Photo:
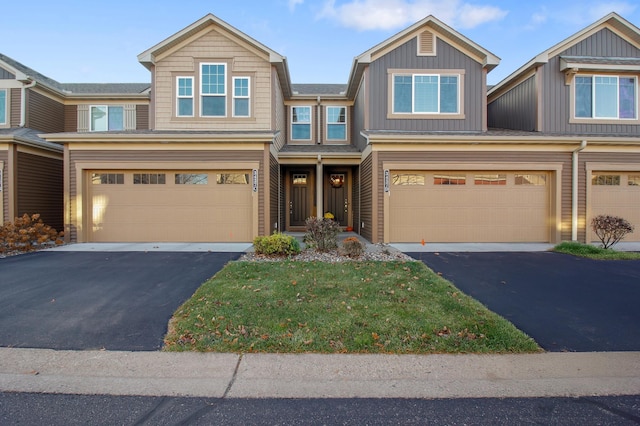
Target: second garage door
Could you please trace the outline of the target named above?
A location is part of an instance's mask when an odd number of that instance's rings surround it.
[[[90,196],[89,219],[90,241],[101,242],[247,242],[252,240],[252,196],[249,171],[117,171],[89,171],[89,190]]]
[[[594,172],[591,177],[591,218],[600,215],[610,215],[622,217],[635,226],[634,232],[626,235],[623,241],[634,242],[640,241],[640,173],[636,172]],[[595,234],[591,233],[593,242],[599,242]]]
[[[434,171],[425,172],[390,171],[389,216],[390,242],[417,242],[423,239],[427,242],[548,242],[550,238],[550,181],[548,173],[537,172]]]

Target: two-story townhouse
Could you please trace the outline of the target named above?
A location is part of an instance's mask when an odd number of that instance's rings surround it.
[[[613,12],[536,56],[490,90],[488,94],[489,126],[533,133],[535,143],[544,144],[544,160],[562,163],[560,194],[562,240],[596,241],[589,225],[592,217],[599,214],[611,214],[623,217],[638,227],[640,223],[640,119],[638,86],[640,78],[640,29]],[[640,231],[625,237],[629,241],[640,241]]]

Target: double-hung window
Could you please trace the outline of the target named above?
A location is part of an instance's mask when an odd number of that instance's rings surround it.
[[[460,75],[454,74],[393,74],[392,114],[460,114]]]
[[[293,106],[291,109],[292,113],[291,126],[291,140],[311,140],[311,106]]]
[[[346,140],[346,107],[338,106],[329,106],[326,108],[327,134],[327,140],[338,140],[342,141]]]
[[[177,101],[176,112],[178,117],[192,117],[194,114],[194,106],[193,85],[194,77],[177,77]]]
[[[602,75],[595,75],[591,76],[575,76],[575,118],[610,119],[638,119],[637,77]]]
[[[233,77],[233,117],[250,117],[250,77]]]
[[[203,63],[201,66],[200,83],[201,107],[201,116],[212,117],[226,117],[226,64],[216,63]]]
[[[0,125],[6,125],[8,120],[7,115],[7,90],[5,89],[0,89]]]
[[[109,131],[124,130],[124,106],[90,106],[90,131]]]

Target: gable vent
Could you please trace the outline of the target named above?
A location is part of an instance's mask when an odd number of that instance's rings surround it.
[[[425,31],[420,33],[418,37],[418,55],[435,55],[435,41],[436,39],[434,33],[429,31]]]

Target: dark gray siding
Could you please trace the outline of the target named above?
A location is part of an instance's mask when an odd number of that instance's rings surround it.
[[[512,89],[502,95],[494,101],[488,104],[488,127],[493,128],[513,129],[517,130],[532,131],[536,131],[536,117],[537,115],[535,77],[532,76]]]
[[[369,101],[371,130],[434,131],[476,131],[481,132],[483,128],[482,115],[482,108],[485,98],[483,91],[483,77],[482,66],[478,63],[440,39],[437,42],[437,56],[417,56],[416,38],[415,38],[373,62],[370,66],[371,97]],[[387,119],[388,99],[389,88],[387,69],[461,69],[465,70],[463,95],[465,119]]]
[[[357,228],[362,236],[372,242],[373,231],[372,222],[373,214],[374,214],[372,205],[373,199],[372,165],[373,163],[372,155],[370,155],[361,163],[360,170],[360,207],[359,218],[360,222]],[[361,228],[361,223],[365,223],[365,227]]]
[[[565,84],[565,75],[560,71],[559,56],[625,57],[634,58],[640,57],[640,50],[618,36],[608,29],[603,29],[595,34],[554,57],[543,67],[543,121],[544,131],[551,133],[610,134],[619,134],[640,135],[640,125],[574,124],[569,123],[570,117],[570,87]]]
[[[3,211],[4,217],[0,217],[0,224],[3,224],[8,221],[14,219],[8,217],[9,202],[8,179],[8,151],[2,150],[0,153],[0,162],[3,162],[4,166],[2,170],[2,192],[0,192],[0,202],[3,206]]]
[[[27,108],[26,127],[37,130],[49,133],[64,132],[64,105],[61,103],[31,90],[27,90]]]
[[[5,68],[0,68],[0,79],[15,79],[15,75],[4,69]]]
[[[360,135],[360,131],[365,130],[365,116],[366,82],[363,76],[359,90],[357,93],[352,111],[352,134],[351,138],[352,144],[362,150],[366,147],[366,139]]]
[[[360,233],[360,194],[361,190],[360,185],[361,180],[360,171],[360,167],[354,167],[352,170],[353,181],[352,202],[353,226],[355,232]]]
[[[17,204],[16,215],[21,216],[26,213],[30,215],[39,213],[42,221],[59,231],[63,230],[63,159],[50,158],[22,152],[17,152]]]

